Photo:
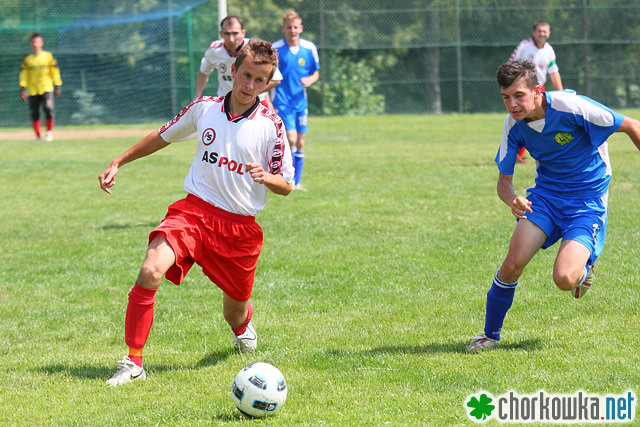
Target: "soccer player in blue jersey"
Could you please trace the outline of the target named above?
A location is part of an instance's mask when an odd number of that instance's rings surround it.
[[[316,82],[319,77],[319,59],[316,47],[312,42],[299,38],[303,30],[302,19],[296,12],[291,11],[284,15],[282,31],[286,37],[272,44],[279,52],[279,69],[283,77],[281,84],[274,89],[275,95],[272,100],[275,110],[284,122],[288,139],[293,152],[293,165],[295,169],[294,183],[295,189],[302,190],[301,180],[304,163],[304,146],[305,138],[308,128],[308,103],[306,89]]]
[[[534,65],[527,61],[512,61],[501,65],[497,72],[497,79],[508,115],[504,123],[502,141],[495,160],[499,170],[497,194],[510,208],[518,222],[512,235],[507,256],[496,273],[487,296],[484,333],[472,338],[466,350],[473,351],[488,349],[498,344],[504,319],[513,301],[516,286],[525,267],[540,248],[546,249],[561,239],[553,270],[553,281],[562,290],[571,292],[575,298],[581,298],[593,284],[593,267],[604,246],[608,212],[607,206],[608,188],[611,176],[607,138],[615,132],[625,132],[640,150],[640,122],[615,112],[609,108],[572,91],[543,92],[537,80]],[[514,191],[512,180],[518,149],[524,146],[537,162],[535,186],[528,189],[525,197],[517,195]]]

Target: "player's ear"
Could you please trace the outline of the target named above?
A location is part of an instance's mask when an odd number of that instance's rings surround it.
[[[541,85],[536,85],[535,88],[535,92],[536,96],[539,96],[543,91],[543,86]]]

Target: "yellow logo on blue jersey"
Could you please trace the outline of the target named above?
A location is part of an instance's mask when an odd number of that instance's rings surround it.
[[[569,132],[559,132],[554,138],[557,143],[561,145],[565,145],[571,142],[573,138]]]
[[[306,62],[304,58],[299,58],[298,60],[298,64],[303,67],[305,66]]]

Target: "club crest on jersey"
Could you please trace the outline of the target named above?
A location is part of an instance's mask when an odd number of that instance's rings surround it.
[[[566,132],[559,132],[554,138],[554,139],[557,143],[561,145],[565,145],[571,142],[573,138],[570,133]]]
[[[223,64],[220,64],[219,68],[219,72],[222,73],[226,73],[227,69],[226,68],[226,64],[222,63]]]
[[[306,62],[304,58],[299,58],[298,60],[298,64],[303,67],[305,66]]]
[[[202,134],[202,138],[201,139],[202,141],[205,146],[211,145],[214,141],[216,137],[216,134],[215,130],[211,128],[207,128]]]

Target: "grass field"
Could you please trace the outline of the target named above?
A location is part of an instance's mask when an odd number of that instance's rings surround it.
[[[610,218],[606,248],[598,263],[594,288],[579,302],[555,287],[550,274],[557,247],[539,253],[524,272],[497,351],[469,355],[463,350],[468,338],[483,330],[485,295],[505,254],[515,220],[495,192],[497,172],[494,162],[504,115],[470,115],[311,118],[304,179],[308,192],[295,192],[286,198],[273,196],[258,219],[266,234],[252,298],[260,349],[254,354],[236,354],[221,312],[221,292],[195,266],[179,288],[165,281],[157,295],[154,324],[144,355],[148,381],[111,389],[105,383],[126,351],[123,334],[127,297],[145,252],[148,233],[161,221],[170,203],[184,196],[182,182],[193,157],[193,143],[178,144],[122,168],[112,195],[100,192],[97,177],[110,160],[138,140],[134,138],[59,139],[52,143],[0,140],[0,188],[4,199],[0,222],[0,425],[227,425],[255,423],[242,417],[229,398],[234,375],[249,362],[265,361],[280,367],[289,385],[289,399],[279,415],[261,422],[270,425],[396,425],[441,426],[471,425],[463,405],[468,395],[485,390],[497,395],[507,391],[569,394],[579,390],[600,394],[640,393],[640,285],[640,218],[638,214],[640,154],[627,138],[616,134],[609,145],[615,175],[610,190]],[[532,183],[535,167],[531,165],[518,165],[514,182],[519,193]]]

